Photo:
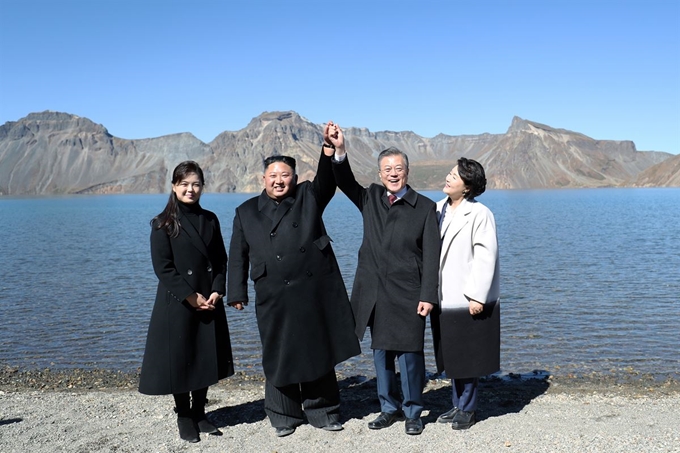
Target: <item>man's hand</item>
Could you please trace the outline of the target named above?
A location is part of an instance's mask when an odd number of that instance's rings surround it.
[[[242,302],[232,302],[228,304],[228,305],[238,310],[243,310],[244,308],[244,306]]]
[[[339,156],[344,155],[345,153],[345,147],[344,136],[342,131],[339,126],[332,121],[329,121],[324,129],[324,142],[333,145],[335,149],[334,153]]]
[[[430,314],[434,307],[434,305],[428,302],[426,302],[420,301],[418,305],[417,312],[418,315],[422,316],[426,316]]]

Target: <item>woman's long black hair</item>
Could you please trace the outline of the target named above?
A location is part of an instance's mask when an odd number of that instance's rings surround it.
[[[171,191],[169,199],[165,209],[151,220],[152,227],[158,229],[164,229],[170,237],[175,238],[179,235],[180,229],[178,201],[175,192]],[[173,172],[172,183],[174,185],[180,182],[192,173],[197,174],[200,180],[201,186],[204,186],[204,175],[202,170],[196,161],[184,161],[176,166]]]

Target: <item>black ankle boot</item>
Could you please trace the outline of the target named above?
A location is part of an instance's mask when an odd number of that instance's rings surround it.
[[[177,421],[179,432],[180,438],[191,443],[196,443],[200,440],[196,424],[190,412],[181,412],[176,409],[175,410],[178,414]]]
[[[205,408],[195,407],[192,410],[192,417],[197,426],[199,431],[203,433],[215,435],[222,435],[221,431],[210,422],[207,418],[204,409]]]
[[[205,412],[205,406],[207,402],[207,392],[208,388],[204,388],[191,392],[192,400],[192,409],[191,407],[192,416],[200,432],[215,435],[223,435],[209,420],[208,422]]]

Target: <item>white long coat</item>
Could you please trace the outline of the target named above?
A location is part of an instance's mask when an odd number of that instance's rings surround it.
[[[445,371],[449,378],[468,378],[492,374],[500,369],[500,329],[499,258],[495,219],[490,210],[480,202],[463,200],[455,210],[451,211],[446,204],[448,198],[436,203],[442,241],[439,278],[440,306],[431,317],[438,371]],[[485,304],[483,312],[474,316],[469,313],[469,299]]]
[[[457,308],[468,308],[470,298],[481,303],[494,302],[499,299],[499,265],[496,227],[494,215],[486,206],[476,201],[463,200],[452,214],[448,205],[441,228],[442,244],[440,258],[440,304],[442,310]],[[437,214],[439,221],[448,198],[437,202]]]

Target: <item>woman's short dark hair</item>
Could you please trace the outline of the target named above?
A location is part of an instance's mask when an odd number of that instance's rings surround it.
[[[458,172],[463,182],[469,190],[463,197],[467,200],[471,200],[485,192],[487,182],[484,169],[481,164],[474,160],[462,157],[457,160],[458,168]]]
[[[180,228],[178,200],[174,191],[171,191],[168,201],[164,210],[150,221],[153,228],[160,229],[164,229],[169,236],[174,238],[179,235]],[[195,173],[200,179],[201,187],[205,184],[204,174],[199,164],[194,161],[184,161],[177,165],[173,171],[172,177],[171,181],[173,185],[178,184],[190,174]]]
[[[276,162],[281,162],[291,167],[294,173],[296,169],[296,160],[292,157],[280,155],[275,155],[266,158],[263,162],[264,167],[264,171],[266,171],[268,167],[272,164]]]

